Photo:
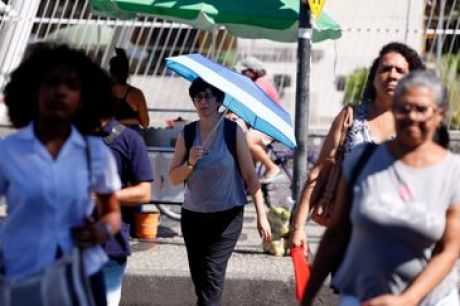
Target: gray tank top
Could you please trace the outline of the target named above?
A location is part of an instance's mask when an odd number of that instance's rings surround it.
[[[224,135],[223,122],[217,127],[215,141],[205,155],[199,160],[187,181],[185,191],[183,208],[193,211],[207,213],[223,211],[230,209],[236,206],[241,206],[247,204],[246,194],[243,181],[241,175],[236,166],[236,162],[227,147]],[[194,144],[195,145],[202,145],[199,130],[199,126],[197,123]]]

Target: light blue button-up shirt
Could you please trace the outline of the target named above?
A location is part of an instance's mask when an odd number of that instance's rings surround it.
[[[6,196],[7,216],[0,228],[0,248],[3,258],[6,276],[13,278],[21,278],[42,270],[54,261],[58,247],[65,253],[70,252],[74,245],[71,235],[70,228],[82,225],[86,216],[90,215],[94,208],[94,203],[90,200],[88,180],[89,176],[86,155],[86,141],[74,127],[56,159],[54,159],[35,135],[32,123],[29,126],[0,141],[0,196]],[[100,139],[93,137],[88,137],[91,159],[91,188],[95,193],[106,194],[111,193],[120,188],[120,183],[114,159],[110,152]],[[107,259],[103,250],[98,246],[84,251],[85,267],[88,274],[92,274],[98,271]]]

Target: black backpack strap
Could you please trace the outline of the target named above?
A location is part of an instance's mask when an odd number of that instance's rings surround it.
[[[195,138],[197,121],[195,121],[191,123],[184,126],[184,134],[183,132],[185,147],[186,152],[185,156],[184,161],[187,161],[189,156],[189,152],[192,146]]]
[[[110,145],[117,136],[121,135],[126,128],[127,127],[120,123],[117,123],[111,130],[110,134],[108,136],[104,137],[103,136],[103,140],[106,145]]]
[[[237,123],[228,119],[224,119],[224,139],[226,143],[227,147],[229,151],[232,155],[235,161],[238,170],[241,174],[237,154],[237,146],[236,142],[237,132]],[[184,138],[185,148],[186,152],[184,160],[188,160],[190,150],[193,144],[195,138],[197,121],[192,122],[192,123],[185,125],[184,130],[184,134],[183,132]]]
[[[367,144],[362,153],[358,161],[353,170],[351,175],[349,185],[352,189],[356,182],[364,167],[367,163],[370,158],[377,147],[378,146],[374,143],[371,143]]]
[[[224,136],[227,147],[229,151],[232,155],[234,159],[237,168],[240,174],[241,174],[241,170],[239,164],[237,152],[237,142],[236,144],[237,136],[237,127],[238,127],[236,122],[226,119],[224,119]]]
[[[348,197],[350,205],[350,209],[353,202],[353,188],[359,176],[372,155],[377,147],[377,145],[373,143],[367,143],[359,159],[353,169],[351,175],[348,186]],[[334,275],[342,262],[345,254],[346,248],[345,248],[336,255],[337,261],[331,267],[331,274]],[[335,293],[339,291],[332,286],[331,287]],[[349,240],[351,231],[348,233],[348,242]],[[349,223],[351,221],[349,216]],[[351,230],[351,223],[349,225]]]

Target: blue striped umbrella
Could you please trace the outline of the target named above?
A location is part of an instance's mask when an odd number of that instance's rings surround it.
[[[254,128],[274,138],[292,149],[296,147],[296,142],[290,114],[275,102],[249,78],[237,72],[219,64],[199,54],[191,54],[174,57],[166,58],[166,66],[173,70],[178,74],[191,81],[198,77],[200,77],[208,83],[222,90],[225,94],[223,105],[244,120]]]

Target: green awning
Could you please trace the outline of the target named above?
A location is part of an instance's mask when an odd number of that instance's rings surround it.
[[[262,38],[284,42],[296,42],[298,34],[298,24],[299,0],[178,0],[91,0],[93,13],[123,19],[135,18],[136,14],[146,14],[189,25],[195,28],[211,31],[222,26],[226,28],[230,34],[244,38]],[[317,42],[327,39],[338,39],[341,35],[340,26],[324,13],[313,24],[312,42]]]

